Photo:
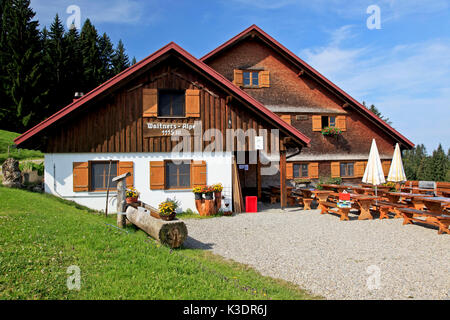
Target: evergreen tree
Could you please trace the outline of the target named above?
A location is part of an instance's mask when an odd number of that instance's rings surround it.
[[[68,94],[65,101],[64,106],[72,101],[74,96],[75,92],[83,92],[84,89],[83,84],[83,61],[81,51],[80,40],[80,36],[75,26],[73,24],[65,36],[65,40],[66,40],[68,56],[67,63],[68,68],[67,75],[68,80],[67,85],[67,92]]]
[[[99,80],[101,84],[111,78],[114,74],[113,60],[114,58],[114,51],[113,46],[109,37],[105,32],[99,40],[99,55],[101,63],[101,66],[99,74]]]
[[[432,156],[430,160],[431,170],[433,172],[431,180],[436,181],[444,181],[446,180],[447,172],[449,168],[448,158],[443,149],[441,144],[439,144],[438,148],[434,151]]]
[[[41,80],[42,72],[42,46],[41,35],[38,29],[38,22],[33,19],[35,14],[30,7],[30,0],[11,0],[11,4],[3,11],[2,18],[8,29],[7,36],[3,44],[4,57],[6,61],[5,72],[6,80],[4,85],[5,93],[11,100],[11,107],[14,111],[14,121],[8,123],[17,131],[21,131],[36,123],[42,119],[42,113],[46,111],[47,106],[43,104],[43,98],[46,94],[45,85]]]
[[[130,66],[129,59],[128,55],[125,53],[125,49],[122,40],[119,40],[119,42],[115,51],[113,59],[113,63],[114,73],[117,74],[128,68]]]
[[[98,34],[96,28],[92,24],[88,18],[84,24],[81,31],[80,38],[80,50],[82,57],[83,74],[82,91],[86,93],[93,89],[101,83],[100,76],[102,68],[102,62],[100,56],[99,39]]]
[[[8,63],[8,58],[6,50],[5,52],[6,44],[7,30],[6,15],[3,13],[9,11],[10,1],[6,0],[0,0],[0,122],[5,124],[10,123],[13,112],[12,113],[11,102],[8,96],[6,95],[5,90],[7,78],[6,75],[6,66]]]
[[[68,75],[70,66],[68,64],[68,57],[69,55],[67,41],[63,24],[58,15],[56,15],[48,33],[48,37],[44,40],[46,69],[46,78],[49,89],[49,102],[50,106],[49,115],[53,114],[63,107],[67,101],[67,96],[69,93],[69,80]]]
[[[137,62],[135,57],[133,57],[131,64],[132,65],[136,64],[136,62]]]

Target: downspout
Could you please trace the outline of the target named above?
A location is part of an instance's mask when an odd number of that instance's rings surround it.
[[[300,154],[301,150],[302,149],[297,147],[297,151],[296,151],[292,154],[291,154],[288,156],[286,156],[286,160],[299,154]]]

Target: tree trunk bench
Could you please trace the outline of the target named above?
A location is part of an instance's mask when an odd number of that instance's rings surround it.
[[[411,208],[401,208],[399,209],[403,216],[404,220],[403,225],[408,224],[413,224],[413,221],[430,225],[436,226],[439,228],[438,233],[439,234],[445,233],[450,234],[449,225],[450,227],[450,215],[441,214],[433,212],[419,210]],[[426,219],[419,219],[416,217],[423,217]]]
[[[150,215],[150,213],[138,209],[138,207],[128,206],[126,212],[126,216],[128,220],[164,245],[166,245],[172,248],[176,248],[180,247],[187,237],[187,228],[184,222],[177,219],[170,221],[161,220]],[[140,208],[152,211],[144,207]]]

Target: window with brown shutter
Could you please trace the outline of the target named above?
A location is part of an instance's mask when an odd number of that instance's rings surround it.
[[[322,131],[322,116],[320,115],[313,115],[312,118],[312,130],[315,131]]]
[[[150,89],[144,88],[142,94],[143,92],[143,117],[157,117],[158,113],[158,90],[156,89]]]
[[[346,131],[346,116],[337,116],[336,119],[336,127],[342,131]]]
[[[150,189],[155,190],[180,189],[188,189],[197,186],[203,186],[207,184],[207,176],[206,161],[190,161],[184,160],[180,163],[173,162],[172,160],[167,160],[163,161],[150,161]]]
[[[340,177],[340,162],[331,162],[331,177]]]
[[[73,191],[75,192],[79,192],[88,191],[89,189],[89,163],[87,162],[74,162],[73,165]]]
[[[365,168],[365,162],[356,162],[355,165],[354,170],[354,176],[357,177],[362,177],[364,176]]]
[[[73,163],[73,192],[102,191],[106,191],[109,185],[110,190],[114,190],[116,187],[116,182],[112,182],[112,178],[129,171],[132,175],[126,179],[127,187],[132,187],[134,178],[133,162],[120,162],[116,160],[112,161],[99,161],[77,162]]]
[[[281,115],[280,118],[289,124],[291,124],[291,115],[289,115],[283,114],[285,115]]]
[[[388,176],[390,168],[391,162],[390,160],[384,160],[382,161],[382,165],[383,171],[385,176]]]
[[[259,74],[259,87],[263,88],[268,87],[270,87],[270,75],[269,71],[265,70],[266,71],[260,71]]]
[[[308,164],[308,166],[309,178],[313,179],[317,179],[319,176],[319,164],[316,162],[312,162]]]
[[[234,72],[234,76],[233,83],[237,86],[243,86],[243,72],[244,71],[235,69]]]
[[[286,179],[292,179],[294,178],[294,174],[293,169],[294,164],[290,162],[289,162],[287,163],[286,164]]]
[[[203,186],[207,184],[207,171],[206,162],[204,161],[192,161],[191,166],[191,186],[194,187],[199,186]]]
[[[150,164],[150,189],[155,190],[163,190],[165,186],[165,170],[164,161],[151,161]]]
[[[200,90],[194,89],[187,89],[185,95],[186,115],[186,117],[200,117]]]
[[[119,164],[118,170],[117,171],[117,175],[121,175],[127,173],[128,171],[131,175],[130,176],[126,178],[126,187],[129,188],[133,187],[134,183],[134,163],[130,161],[131,162],[124,162],[120,161]]]

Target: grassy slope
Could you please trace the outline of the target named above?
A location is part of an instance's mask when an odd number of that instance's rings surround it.
[[[13,140],[20,135],[11,131],[0,130],[0,162],[1,164],[8,156],[7,152],[8,148],[8,144],[9,146],[14,145]],[[20,160],[25,159],[29,159],[42,158],[45,156],[39,151],[23,149],[10,149],[10,157]]]
[[[292,284],[262,276],[250,268],[221,258],[200,250],[182,249],[175,250],[171,253],[169,249],[158,245],[142,232],[129,227],[128,234],[105,224],[114,224],[114,217],[107,218],[97,215],[78,205],[51,196],[0,187],[0,299],[268,299],[307,299],[312,298]],[[78,265],[81,270],[81,291],[68,290],[66,284],[67,278],[66,269],[71,265]]]

